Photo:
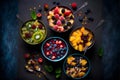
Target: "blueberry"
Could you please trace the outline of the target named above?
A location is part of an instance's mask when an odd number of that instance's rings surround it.
[[[84,21],[82,20],[84,19],[79,19],[80,22]]]
[[[53,2],[53,4],[56,4],[56,2]]]
[[[84,13],[87,15],[92,11],[89,9]]]
[[[67,28],[68,30],[68,26],[64,26],[65,31]]]
[[[71,22],[67,22],[67,26],[71,26]]]
[[[65,9],[60,10],[62,11],[63,14],[65,11]]]
[[[89,21],[93,22],[95,20],[92,18],[88,18]]]
[[[60,57],[61,56],[57,56],[58,60]]]
[[[74,18],[71,14],[70,19],[74,19]]]
[[[65,20],[60,21],[63,23],[61,24],[65,24]]]
[[[39,10],[38,8],[38,12],[42,12],[42,11],[41,7]]]
[[[54,44],[54,48],[55,47],[58,45]]]
[[[58,3],[57,1],[56,5],[60,5],[59,1]]]

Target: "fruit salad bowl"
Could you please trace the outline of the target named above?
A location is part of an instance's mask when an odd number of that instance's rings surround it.
[[[94,35],[92,31],[87,28],[83,27],[78,27],[80,28],[77,28],[71,32],[69,37],[69,41],[71,45],[74,49],[79,51],[82,52],[87,50],[91,48],[94,44],[95,40],[94,39]]]
[[[48,23],[50,27],[53,31],[58,32],[60,33],[65,32],[72,28],[72,27],[74,23],[74,16],[72,10],[65,6],[55,6],[57,7],[53,7],[49,12],[47,16]]]
[[[64,62],[63,66],[63,70],[66,75],[73,80],[79,80],[84,78],[89,74],[91,69],[91,65],[89,59],[85,56],[82,55],[78,53],[74,53],[74,54],[68,56]]]
[[[29,20],[25,22],[20,29],[20,34],[23,40],[28,44],[32,45],[36,45],[40,43],[46,38],[47,32],[47,31],[44,24],[40,21],[38,20]]]
[[[51,37],[47,39],[43,42],[43,43],[41,48],[43,56],[48,60],[52,62],[57,62],[62,60],[67,56],[68,52],[68,45],[65,40],[59,37]]]

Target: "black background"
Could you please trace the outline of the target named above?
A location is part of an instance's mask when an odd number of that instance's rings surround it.
[[[83,12],[86,8],[90,8],[91,9],[93,13],[89,16],[91,16],[95,18],[95,22],[91,23],[89,27],[87,25],[86,27],[91,29],[94,33],[96,42],[94,46],[88,51],[86,55],[90,60],[92,65],[92,69],[91,72],[85,80],[104,80],[102,79],[109,80],[119,80],[120,78],[120,68],[119,66],[120,62],[119,58],[120,54],[119,47],[119,21],[120,21],[119,18],[120,9],[119,11],[120,6],[119,1],[117,2],[111,0],[111,1],[91,0],[92,1],[87,1],[89,2],[89,6],[84,9]],[[26,72],[24,68],[25,62],[23,58],[23,54],[27,52],[30,52],[41,53],[40,49],[40,45],[36,46],[30,46],[24,43],[20,37],[19,32],[20,25],[19,27],[16,20],[16,14],[20,14],[22,20],[25,21],[30,19],[30,13],[29,8],[31,7],[38,6],[35,4],[40,4],[36,2],[40,2],[41,5],[45,4],[43,3],[47,3],[50,5],[50,9],[52,6],[52,2],[55,0],[50,1],[46,0],[42,1],[38,0],[23,0],[25,1],[19,0],[18,2],[14,0],[8,0],[0,3],[2,5],[1,7],[0,14],[1,12],[0,18],[1,16],[0,21],[2,25],[1,28],[1,41],[2,39],[1,48],[1,56],[0,61],[1,67],[0,71],[1,75],[0,76],[1,80],[6,80],[4,79],[11,80],[15,79],[18,80],[36,80],[40,79],[38,78],[34,75]],[[74,25],[72,29],[66,33],[61,34],[57,34],[48,28],[48,32],[51,33],[46,37],[54,36],[58,36],[63,37],[67,42],[68,40],[68,39],[70,31],[77,27],[81,26],[80,21],[79,23],[78,18],[77,16]],[[93,30],[95,26],[101,19],[102,18],[106,19],[105,20],[105,24],[100,28],[96,32]],[[69,0],[62,0],[66,2],[62,2],[62,3],[58,0],[62,5],[67,5],[69,8],[69,3],[74,1],[74,2],[78,1],[79,6],[86,1],[80,0],[73,0],[67,1]],[[98,48],[100,47],[103,46],[104,50],[104,54],[102,58],[97,55],[96,54]],[[76,52],[69,44],[69,50],[70,48],[69,54]],[[54,75],[52,74],[48,74],[48,76],[51,80],[55,80]],[[59,66],[62,66],[62,60],[59,65],[59,63],[49,63],[51,64]],[[47,27],[48,27],[48,25],[46,21],[46,17],[43,17],[42,19]],[[65,80],[66,76],[65,78],[64,73],[60,80]],[[46,61],[45,64],[50,62]]]

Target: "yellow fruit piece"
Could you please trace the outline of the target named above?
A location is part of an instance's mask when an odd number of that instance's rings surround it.
[[[88,35],[89,31],[88,30],[84,30],[83,33],[83,35]]]
[[[77,46],[77,43],[74,43],[71,45],[76,46]]]
[[[83,47],[80,43],[79,47],[79,51],[83,51]]]
[[[87,46],[89,47],[92,43],[93,42],[87,42],[86,45]]]
[[[83,68],[82,66],[81,71],[86,71],[88,69],[84,67]]]
[[[92,41],[91,40],[93,37],[94,36],[90,33],[88,34],[89,38],[88,36],[88,41]]]
[[[71,65],[74,66],[77,64],[74,62],[72,62]]]
[[[76,39],[74,38],[76,37],[72,36],[70,37],[70,41],[72,41]]]
[[[73,36],[79,35],[78,34],[77,32],[73,32],[72,35]]]
[[[83,67],[84,66],[87,64],[87,60],[83,59],[81,61],[80,59],[80,63]]]
[[[78,75],[79,77],[83,77],[85,74],[85,72],[79,72]]]
[[[76,59],[75,58],[71,56],[67,58],[67,63],[70,64],[71,64],[72,61]]]
[[[79,30],[82,32],[86,31],[85,30],[85,27],[83,27]]]
[[[37,19],[34,23],[35,26],[39,26],[40,24]]]
[[[78,50],[78,46],[75,46],[74,49],[77,50]]]

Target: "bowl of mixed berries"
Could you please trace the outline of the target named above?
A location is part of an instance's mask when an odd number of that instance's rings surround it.
[[[49,12],[47,16],[48,23],[51,29],[57,32],[65,32],[72,28],[72,27],[74,23],[74,16],[72,11],[70,11],[72,10],[67,7],[63,6],[55,6],[57,7],[53,7]]]
[[[44,24],[40,21],[38,20],[29,20],[25,22],[22,26],[20,30],[20,33],[23,40],[27,43],[31,45],[35,45],[40,43],[46,38],[47,32],[47,31]]]
[[[57,62],[62,60],[67,56],[68,52],[68,45],[65,40],[59,37],[51,37],[47,39],[43,42],[43,43],[41,48],[43,56],[48,60],[53,62]]]

